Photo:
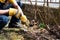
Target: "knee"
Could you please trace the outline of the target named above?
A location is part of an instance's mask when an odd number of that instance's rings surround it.
[[[3,24],[6,24],[8,21],[8,17],[6,16],[0,16],[0,19]]]
[[[6,16],[3,18],[3,22],[6,24],[8,21],[8,17]]]

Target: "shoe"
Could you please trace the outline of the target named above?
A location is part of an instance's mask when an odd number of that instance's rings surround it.
[[[11,28],[20,28],[21,24],[22,23],[11,23],[11,25],[10,23],[8,27]]]
[[[17,23],[17,26],[16,24],[10,25],[9,24],[9,28],[19,28],[21,32],[22,31],[27,32],[28,31],[26,26],[22,25],[21,23]]]

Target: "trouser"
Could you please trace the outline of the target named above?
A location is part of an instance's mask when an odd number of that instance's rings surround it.
[[[8,20],[9,20],[7,15],[0,15],[0,30],[7,24]],[[15,16],[12,16],[12,18],[9,24],[9,27],[14,27],[14,25],[12,25],[17,23],[15,22],[19,22],[19,18],[18,20]],[[13,5],[11,4],[9,5],[2,9],[6,10],[5,9],[13,8]],[[19,2],[18,1],[18,5],[22,8],[22,4]],[[0,9],[1,9],[1,8],[0,7]]]
[[[6,25],[8,21],[8,17],[4,15],[0,15],[0,30]]]

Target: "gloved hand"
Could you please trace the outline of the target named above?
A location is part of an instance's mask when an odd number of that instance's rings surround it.
[[[19,18],[21,14],[20,13],[17,9],[13,8],[10,8],[9,11],[9,16],[16,16],[16,18]]]
[[[26,24],[24,25],[29,26],[30,22],[29,21],[25,15],[22,15],[20,18],[23,24]]]
[[[21,15],[21,14],[17,9],[11,8],[9,10],[9,16],[16,16],[16,18],[19,18],[22,22],[23,23],[28,26],[29,26],[30,22],[29,21],[25,15]]]

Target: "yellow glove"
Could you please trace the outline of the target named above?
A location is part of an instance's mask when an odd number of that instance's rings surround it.
[[[26,22],[27,21],[27,17],[24,15],[23,14],[20,18],[22,22]]]
[[[30,22],[29,21],[25,15],[22,15],[20,18],[21,21],[27,26],[29,26]]]
[[[17,9],[11,8],[9,10],[9,16],[16,16],[18,19],[20,16],[20,14]]]
[[[9,11],[9,16],[12,16],[16,14],[17,10],[13,8],[10,8]]]

